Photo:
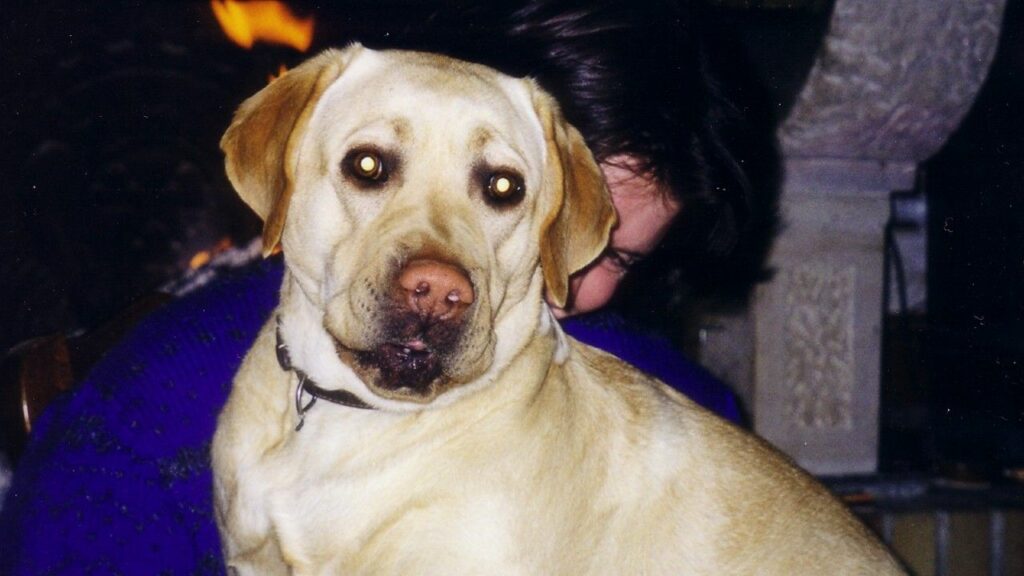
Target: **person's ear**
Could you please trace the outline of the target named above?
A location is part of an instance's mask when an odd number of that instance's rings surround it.
[[[547,150],[544,177],[544,188],[550,196],[549,208],[542,225],[540,243],[540,259],[549,301],[558,308],[564,308],[569,297],[569,277],[592,262],[604,251],[617,218],[602,171],[579,131],[565,120],[552,96],[534,85],[533,102],[544,131]]]
[[[264,222],[262,238],[264,256],[269,255],[280,241],[293,188],[299,148],[312,112],[323,93],[342,73],[353,56],[364,48],[354,44],[342,50],[329,50],[288,71],[241,104],[220,143],[224,153],[227,175],[239,195]]]

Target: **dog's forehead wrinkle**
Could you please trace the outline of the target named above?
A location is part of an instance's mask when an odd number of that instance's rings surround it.
[[[483,149],[494,136],[493,132],[488,126],[479,126],[473,130],[471,138],[471,145],[481,149]]]
[[[445,110],[454,119],[466,118],[476,114],[487,114],[492,121],[507,121],[508,125],[500,126],[502,132],[508,131],[512,127],[529,125],[528,115],[532,113],[532,107],[521,86],[521,82],[479,65],[456,61],[447,58],[413,53],[391,52],[376,53],[368,51],[353,62],[350,67],[326,92],[321,102],[339,100],[345,104],[319,106],[363,119],[376,113],[406,114],[411,110],[431,109],[436,114]]]
[[[504,76],[493,69],[477,64],[428,53],[408,52],[395,51],[384,55],[394,55],[407,66],[387,66],[385,72],[390,78],[397,75],[421,84],[425,87],[441,92],[480,94],[487,94],[501,85]]]
[[[396,138],[402,140],[407,138],[410,130],[410,121],[406,118],[394,118],[390,120],[389,124]]]
[[[541,162],[540,151],[534,152],[530,150],[529,139],[518,133],[501,132],[489,126],[479,126],[470,140],[469,148],[478,156],[473,160],[476,165],[491,168],[504,168],[522,172],[527,179],[528,188],[535,186],[533,181],[536,177],[530,173],[530,167]],[[535,158],[531,163],[530,158]]]
[[[375,78],[376,82],[360,85],[344,77],[335,82],[325,95],[324,100],[340,103],[329,105],[335,109],[335,117],[350,117],[364,120],[378,116],[409,116],[413,111],[430,109],[433,115],[448,114],[453,119],[465,118],[470,119],[481,116],[497,118],[491,111],[501,110],[503,116],[517,107],[502,91],[492,89],[490,94],[483,94],[465,90],[440,90],[431,85],[413,81],[398,74],[395,78]]]
[[[356,146],[360,144],[378,144],[388,146],[396,146],[406,142],[410,139],[412,131],[412,121],[407,114],[396,114],[376,113],[363,118],[358,118],[356,123],[350,127],[345,126],[346,122],[351,122],[351,116],[341,111],[336,118],[327,118],[330,127],[349,128],[342,135],[341,140],[349,147]]]

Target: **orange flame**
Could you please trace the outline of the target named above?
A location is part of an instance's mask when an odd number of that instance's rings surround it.
[[[191,257],[189,264],[189,269],[194,270],[198,269],[209,263],[215,256],[232,248],[233,244],[229,237],[224,237],[213,247],[208,250],[202,250]]]
[[[211,251],[204,250],[197,253],[190,259],[189,266],[190,270],[195,270],[204,266],[211,261],[212,257]]]
[[[266,42],[289,46],[301,52],[307,51],[312,43],[314,24],[313,18],[297,18],[283,2],[260,0],[248,2],[240,2],[233,0],[211,0],[211,6],[215,16],[223,31],[233,42],[247,49],[251,49],[255,42]]]

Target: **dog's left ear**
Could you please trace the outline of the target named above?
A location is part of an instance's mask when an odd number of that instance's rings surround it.
[[[221,140],[221,148],[226,156],[226,169],[229,179],[240,196],[264,221],[262,238],[264,256],[269,255],[279,242],[293,189],[299,147],[313,109],[325,90],[339,77],[354,54],[363,48],[356,44],[341,51],[329,50],[289,71],[242,103]]]
[[[617,218],[603,173],[579,131],[564,119],[553,97],[535,86],[533,96],[534,106],[544,130],[547,149],[547,161],[544,186],[553,196],[552,203],[543,223],[540,242],[541,264],[549,299],[555,306],[564,307],[568,298],[569,277],[592,262],[604,251]]]

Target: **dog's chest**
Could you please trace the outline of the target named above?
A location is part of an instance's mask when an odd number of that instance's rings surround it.
[[[486,567],[515,565],[514,524],[509,502],[479,494],[451,503],[452,495],[422,493],[412,497],[403,497],[377,490],[353,490],[329,503],[310,496],[298,500],[275,502],[273,512],[282,550],[298,566],[317,567],[311,572],[351,573],[409,574],[414,573],[475,573]]]
[[[357,573],[364,569],[376,573],[470,573],[488,566],[514,566],[520,551],[530,545],[521,503],[516,504],[513,497],[521,492],[510,475],[497,472],[503,467],[500,462],[486,470],[469,458],[454,458],[449,450],[458,439],[414,435],[403,441],[373,426],[333,427],[322,419],[312,418],[280,452],[265,462],[265,469],[252,480],[267,504],[266,511],[284,558],[315,573],[319,571]],[[333,407],[316,408],[325,411]]]

